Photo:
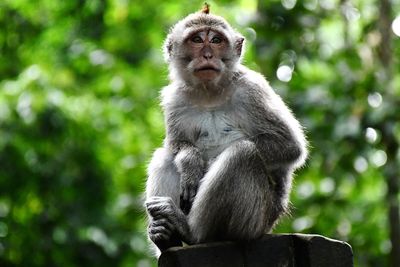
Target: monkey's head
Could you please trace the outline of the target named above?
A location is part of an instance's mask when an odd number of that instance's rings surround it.
[[[244,37],[232,28],[224,18],[209,14],[208,7],[201,12],[190,14],[171,28],[164,45],[164,52],[165,58],[170,67],[170,72],[172,80],[181,80],[190,85],[205,84],[212,84],[217,85],[221,82],[231,78],[241,58],[243,47]]]

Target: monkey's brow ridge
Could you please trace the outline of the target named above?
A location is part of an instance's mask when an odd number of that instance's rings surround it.
[[[225,29],[227,28],[226,24],[213,18],[208,18],[200,17],[197,19],[188,21],[185,25],[187,27],[191,27],[199,25],[214,26],[220,26]]]

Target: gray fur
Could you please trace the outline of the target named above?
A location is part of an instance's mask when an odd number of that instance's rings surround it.
[[[240,64],[240,53],[235,53],[235,43],[242,37],[229,26],[224,20],[218,21],[214,15],[209,22],[206,15],[192,14],[172,28],[167,41],[173,45],[166,51],[171,71],[176,73],[171,78],[171,84],[162,90],[162,100],[167,130],[164,147],[157,150],[149,167],[146,194],[146,205],[149,216],[149,237],[161,250],[177,245],[182,241],[189,244],[221,240],[245,240],[254,239],[270,231],[281,215],[287,210],[293,171],[304,164],[307,152],[305,138],[301,126],[281,99],[273,90],[262,75],[248,69]],[[224,66],[223,78],[206,84],[197,82],[190,77],[190,72],[182,61],[185,54],[184,46],[178,41],[186,39],[182,34],[204,26],[217,27],[231,40],[226,56],[228,62]]]

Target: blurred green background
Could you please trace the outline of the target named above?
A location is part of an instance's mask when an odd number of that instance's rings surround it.
[[[135,266],[142,267],[155,266],[155,261],[147,247],[145,218],[142,206],[142,197],[146,176],[146,166],[155,148],[161,145],[164,134],[163,118],[158,102],[159,89],[168,83],[167,69],[162,57],[161,46],[169,27],[186,15],[201,8],[203,1],[55,0],[0,0],[0,266],[66,266]],[[307,166],[297,173],[291,197],[293,207],[291,216],[282,220],[275,232],[317,233],[349,242],[353,247],[356,266],[400,266],[399,178],[400,174],[400,75],[399,71],[400,45],[400,1],[376,0],[292,0],[272,1],[240,0],[235,1],[209,1],[212,13],[222,15],[247,37],[247,50],[244,61],[247,66],[263,73],[292,109],[307,130],[311,152]]]

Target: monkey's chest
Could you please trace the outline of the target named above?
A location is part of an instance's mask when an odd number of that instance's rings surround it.
[[[238,126],[238,123],[232,115],[222,111],[214,111],[200,114],[196,121],[195,126],[196,124],[197,134],[195,144],[202,152],[205,159],[208,160],[215,158],[217,156],[225,149],[233,143],[243,138],[244,135]]]

